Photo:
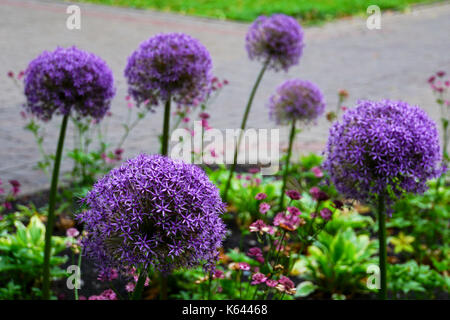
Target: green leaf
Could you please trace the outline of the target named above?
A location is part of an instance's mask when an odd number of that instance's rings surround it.
[[[309,295],[316,290],[317,286],[311,282],[309,281],[304,281],[299,284],[296,289],[295,297],[305,297]]]

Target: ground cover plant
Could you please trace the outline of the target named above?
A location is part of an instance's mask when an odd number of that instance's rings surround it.
[[[215,0],[211,1],[207,0],[171,0],[167,1],[151,0],[83,0],[79,2],[87,2],[144,9],[153,9],[178,13],[205,17],[243,21],[252,21],[261,15],[270,15],[274,13],[282,13],[293,16],[302,20],[304,24],[312,24],[339,18],[351,16],[365,13],[368,6],[374,4],[369,1],[349,0],[327,0],[305,1],[286,0],[282,1],[262,0],[248,0],[234,1]],[[383,10],[404,10],[413,4],[435,2],[434,0],[379,0],[376,4]]]
[[[25,72],[7,74],[25,93],[24,108],[20,110],[27,130],[32,133],[42,157],[35,168],[48,173],[51,184],[50,192],[32,199],[20,197],[20,181],[0,182],[0,299],[72,299],[76,300],[161,299],[241,299],[245,300],[344,299],[449,299],[449,227],[450,191],[447,148],[448,134],[449,82],[444,71],[437,72],[428,81],[441,111],[441,120],[438,125],[419,107],[403,101],[382,100],[378,101],[361,100],[353,107],[342,106],[350,94],[344,90],[338,91],[338,106],[327,106],[319,86],[305,79],[294,78],[280,84],[267,101],[268,113],[275,123],[289,127],[288,149],[282,152],[280,169],[273,175],[264,175],[260,166],[237,167],[238,147],[234,149],[233,162],[228,165],[201,165],[170,157],[170,135],[178,128],[202,140],[210,128],[208,105],[226,86],[229,80],[220,80],[211,73],[213,60],[205,46],[191,36],[181,33],[157,34],[142,42],[129,58],[124,74],[130,89],[123,108],[129,108],[129,117],[123,122],[123,135],[117,146],[109,141],[107,131],[110,104],[115,92],[112,72],[100,57],[73,47],[44,52],[31,61]],[[246,39],[246,49],[251,60],[260,60],[261,68],[246,104],[241,128],[245,129],[254,96],[265,71],[285,71],[300,61],[304,47],[302,28],[294,18],[283,14],[257,18],[250,27]],[[160,106],[165,107],[159,154],[139,154],[122,160],[124,141],[133,138],[132,128]],[[294,141],[302,138],[301,131],[325,116],[331,123],[327,146],[322,154],[293,155]],[[62,118],[55,154],[46,154],[43,149],[47,121]],[[64,136],[69,120],[75,125],[75,149],[64,151]],[[223,150],[192,150],[187,160],[197,160],[216,155]],[[73,161],[73,169],[63,176],[59,174],[60,162]],[[201,132],[194,130],[193,119],[201,120]]]

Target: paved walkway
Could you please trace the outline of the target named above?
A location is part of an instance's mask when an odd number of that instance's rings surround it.
[[[246,99],[261,65],[248,61],[244,46],[247,24],[200,19],[163,13],[80,4],[82,15],[82,29],[72,31],[65,28],[67,4],[53,1],[0,0],[0,151],[0,179],[17,179],[23,183],[25,193],[48,186],[46,176],[31,169],[38,156],[31,134],[22,129],[24,123],[19,114],[24,97],[5,75],[10,70],[17,71],[25,69],[29,61],[45,49],[52,50],[58,45],[65,46],[75,45],[99,55],[104,58],[115,73],[117,92],[112,108],[114,114],[111,126],[118,125],[126,113],[126,85],[123,74],[127,58],[140,42],[159,32],[179,31],[188,33],[199,39],[210,51],[213,58],[215,72],[219,77],[228,79],[230,84],[213,106],[211,125],[217,128],[238,128]],[[317,83],[325,94],[329,108],[334,109],[338,89],[347,89],[350,93],[349,106],[361,98],[379,99],[384,98],[403,99],[423,107],[436,121],[440,117],[426,82],[430,73],[440,70],[450,71],[450,2],[429,7],[420,7],[406,14],[387,14],[382,16],[382,30],[368,30],[364,19],[358,18],[330,23],[322,27],[306,28],[306,46],[300,65],[292,69],[288,74],[268,72],[263,80],[250,115],[249,126],[261,128],[276,127],[269,121],[266,106],[268,97],[280,82],[291,77],[300,77]],[[158,148],[156,137],[160,132],[162,114],[159,110],[140,124],[125,145],[126,155],[131,156],[139,152],[155,152]],[[297,150],[321,151],[327,136],[329,124],[323,119],[318,125],[299,135]],[[54,120],[49,129],[49,136],[46,146],[50,151],[55,148],[58,120]],[[120,130],[114,130],[115,140],[121,134]]]

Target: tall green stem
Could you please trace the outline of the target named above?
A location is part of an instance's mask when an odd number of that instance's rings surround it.
[[[379,232],[378,230],[379,244],[379,257],[380,277],[381,287],[379,293],[379,299],[384,300],[387,298],[387,288],[386,271],[387,263],[386,240],[386,230],[385,215],[386,217],[385,210],[385,200],[383,195],[380,195],[378,201],[378,209],[377,207],[378,214]]]
[[[51,184],[49,199],[49,205],[45,238],[44,258],[43,273],[43,299],[48,300],[50,297],[50,268],[51,246],[51,239],[53,231],[55,219],[55,209],[57,189],[60,166],[63,148],[67,125],[68,120],[69,116],[65,115],[63,118],[56,152]]]
[[[171,100],[170,95],[169,97],[165,104],[164,117],[163,131],[162,142],[162,155],[167,156],[168,154],[169,137],[170,125],[170,116]]]
[[[268,66],[269,60],[267,60],[264,64],[257,78],[250,94],[242,121],[241,126],[241,131],[237,143],[235,147],[234,154],[233,163],[230,169],[229,175],[224,192],[223,197],[223,201],[226,202],[228,197],[228,192],[231,185],[231,181],[235,170],[237,165],[238,154],[243,134],[246,127],[246,124],[251,107],[255,94],[258,88],[262,78]]]
[[[167,274],[165,274],[161,273],[161,300],[167,300],[168,298],[168,283]]]
[[[147,276],[147,274],[144,269],[140,274],[138,279],[137,283],[133,292],[132,300],[140,300],[142,296],[142,294]]]
[[[287,178],[289,170],[290,159],[292,154],[292,151],[293,143],[295,139],[295,134],[296,130],[295,126],[296,120],[295,122],[295,118],[292,122],[292,124],[289,139],[289,143],[288,150],[285,167],[283,178],[282,192],[281,193],[280,202],[279,206],[281,207],[279,209],[281,212],[284,208],[284,201],[286,188]]]
[[[79,269],[81,273],[82,252],[82,247],[80,247],[80,249],[78,259],[78,271]],[[77,281],[75,288],[75,300],[79,300],[78,289],[79,284],[78,281],[80,281],[80,279],[77,279]]]

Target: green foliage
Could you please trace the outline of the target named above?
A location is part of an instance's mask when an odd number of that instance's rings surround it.
[[[27,227],[21,222],[17,220],[14,224],[16,229],[16,233],[3,233],[0,238],[0,287],[3,288],[0,292],[0,299],[28,299],[39,298],[41,294],[40,288],[44,255],[43,254],[45,242],[45,226],[37,216],[32,216]],[[51,276],[55,279],[65,276],[66,272],[58,267],[68,259],[56,255],[66,248],[65,244],[68,239],[56,236],[52,238],[52,256],[50,261],[51,267]]]
[[[300,18],[304,23],[309,24],[357,14],[365,14],[367,8],[371,3],[370,1],[352,0],[324,0],[306,1],[286,0],[280,1],[264,0],[167,0],[78,0],[81,2],[89,2],[130,7],[143,9],[144,8],[176,12],[183,14],[244,21],[251,21],[260,15],[269,15],[273,13],[284,13]],[[375,3],[383,10],[391,9],[396,10],[402,10],[412,3],[425,2],[431,2],[431,0],[379,0]]]
[[[450,277],[441,275],[440,273],[430,268],[430,266],[424,265],[418,265],[416,261],[411,260],[403,264],[388,265],[388,289],[393,292],[394,297],[402,298],[402,294],[410,294],[409,297],[416,298],[433,298],[435,294],[435,290],[438,289],[449,292]]]
[[[406,235],[414,237],[415,241],[410,244],[414,247],[413,256],[420,260],[427,255],[425,251],[428,247],[432,250],[438,249],[450,239],[450,188],[441,185],[436,191],[437,186],[435,181],[429,183],[430,188],[422,195],[409,195],[395,204],[392,217],[388,220],[387,227],[400,229]]]
[[[377,251],[377,247],[376,242],[370,239],[368,235],[364,234],[357,235],[350,227],[344,230],[339,230],[334,236],[323,231],[318,237],[318,241],[313,245],[309,247],[306,266],[308,270],[305,277],[319,287],[321,292],[326,295],[330,296],[334,293],[349,295],[366,291],[366,285],[364,281],[367,275],[366,271],[369,264],[376,263],[374,256]]]

